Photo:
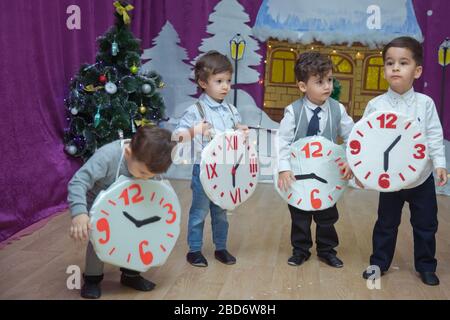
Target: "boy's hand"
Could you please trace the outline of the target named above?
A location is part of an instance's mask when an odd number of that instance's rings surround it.
[[[212,127],[210,123],[209,123],[205,120],[203,120],[203,121],[194,126],[194,134],[202,134],[202,135],[207,137],[211,136],[211,129]]]
[[[245,141],[246,141],[247,137],[248,139],[249,133],[249,129],[247,125],[239,124],[237,124],[236,127],[237,130],[241,130],[243,132]]]
[[[436,173],[438,178],[438,182],[437,185],[440,186],[444,186],[448,181],[448,173],[446,169],[447,168],[436,168]]]
[[[88,239],[89,235],[88,231],[92,230],[92,226],[90,223],[90,219],[87,213],[83,213],[74,217],[72,220],[72,224],[70,228],[70,235],[74,240],[78,240],[83,241]]]
[[[352,179],[354,175],[349,166],[347,162],[343,162],[339,163],[341,173],[343,177],[341,179],[348,180]]]
[[[278,188],[283,191],[285,191],[287,192],[290,187],[292,184],[292,183],[296,181],[295,176],[294,176],[292,171],[288,170],[290,171],[283,171],[279,173],[278,182]]]

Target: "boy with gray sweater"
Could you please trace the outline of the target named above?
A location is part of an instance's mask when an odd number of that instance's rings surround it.
[[[73,239],[83,241],[89,238],[88,232],[92,229],[88,213],[95,199],[100,192],[107,189],[121,175],[142,179],[149,179],[160,173],[164,173],[171,164],[171,153],[175,143],[171,141],[171,133],[165,129],[144,127],[139,128],[131,140],[117,140],[98,149],[90,159],[78,170],[69,183],[68,188],[68,200],[72,217],[72,223],[70,229],[70,235]],[[95,299],[101,296],[100,282],[103,278],[103,263],[97,256],[90,241],[86,253],[86,264],[83,276],[84,282],[81,292],[82,298]],[[141,276],[137,271],[122,268],[121,283],[140,291],[149,291],[153,289],[155,284]]]

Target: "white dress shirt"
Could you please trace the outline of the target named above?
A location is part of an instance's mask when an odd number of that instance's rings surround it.
[[[413,88],[401,95],[395,92],[389,88],[388,92],[377,97],[369,101],[364,113],[363,118],[376,111],[392,111],[401,113],[411,117],[416,120],[426,138],[429,155],[429,160],[424,170],[417,181],[404,189],[413,188],[423,183],[430,175],[433,171],[433,168],[446,168],[445,150],[443,142],[443,131],[436,109],[434,102],[431,98],[423,94],[415,92]]]
[[[291,170],[290,161],[290,145],[292,144],[295,137],[296,126],[294,112],[292,104],[291,104],[285,108],[284,116],[280,123],[278,135],[279,138],[278,143],[278,172],[284,171]],[[322,111],[318,113],[319,121],[319,130],[318,135],[322,135],[327,123],[328,117],[328,112],[329,104],[328,99],[324,104],[320,106],[314,104],[305,97],[306,109],[306,113],[308,124],[313,115],[313,110],[320,107]],[[341,136],[346,144],[349,136],[354,124],[353,119],[348,115],[344,106],[340,103],[339,103],[341,114],[341,119],[340,124],[338,127],[338,136]]]

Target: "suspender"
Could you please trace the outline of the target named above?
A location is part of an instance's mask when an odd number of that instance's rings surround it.
[[[206,118],[203,106],[201,104],[198,100],[196,103],[196,104],[198,111],[200,115],[203,119],[207,119]],[[230,111],[232,117],[233,125],[233,129],[236,129],[236,122],[234,116],[234,114],[232,110],[230,105],[227,102],[227,105]]]

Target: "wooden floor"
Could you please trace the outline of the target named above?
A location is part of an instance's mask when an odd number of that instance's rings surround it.
[[[198,268],[190,266],[185,259],[187,249],[186,238],[187,212],[190,206],[191,194],[188,181],[172,181],[173,185],[179,196],[183,211],[181,234],[174,250],[164,266],[149,270],[145,276],[157,284],[155,291],[144,293],[120,286],[118,268],[108,265],[105,269],[105,278],[102,283],[103,299],[300,299],[450,299],[450,197],[438,196],[439,212],[439,229],[437,237],[438,274],[442,284],[434,288],[422,284],[413,269],[413,251],[412,231],[409,221],[409,211],[405,209],[399,233],[395,258],[390,270],[381,280],[381,290],[369,290],[360,275],[367,265],[371,249],[371,235],[376,216],[377,192],[349,189],[338,204],[340,218],[336,226],[340,239],[338,254],[344,262],[344,269],[334,269],[319,261],[315,254],[301,267],[293,267],[286,264],[291,253],[290,238],[290,216],[286,205],[276,193],[271,184],[260,184],[252,198],[228,216],[230,224],[228,248],[237,258],[237,264],[229,267],[214,260],[209,217],[206,224],[204,253],[209,262],[209,268]],[[54,217],[43,229],[10,244],[0,251],[0,299],[80,299],[78,290],[68,290],[66,286],[66,270],[69,265],[78,265],[83,269],[85,245],[75,243],[67,236],[70,220],[68,213]]]

